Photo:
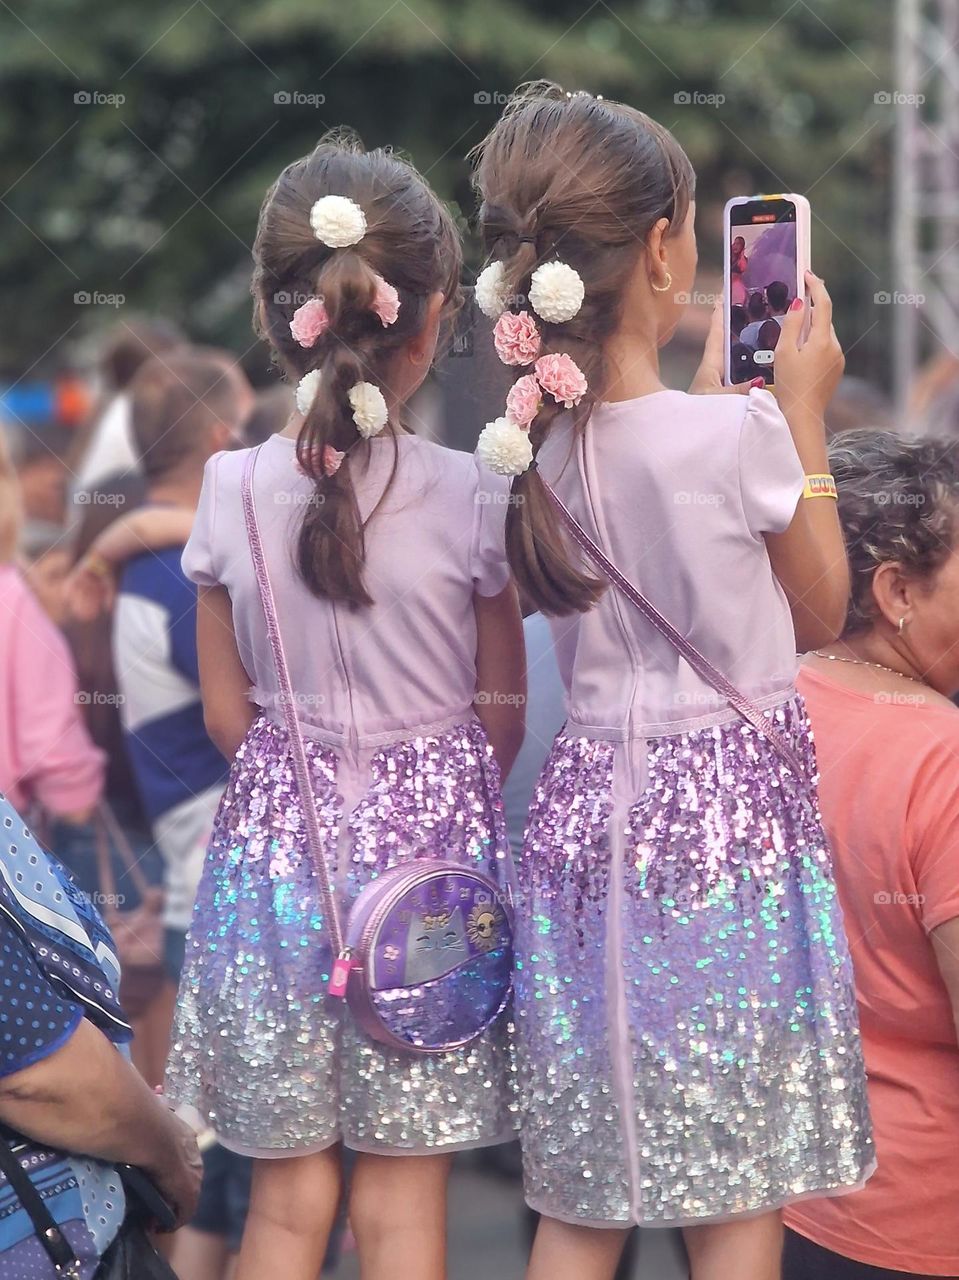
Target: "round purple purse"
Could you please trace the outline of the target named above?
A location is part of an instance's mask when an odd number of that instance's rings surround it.
[[[482,1034],[506,1007],[511,991],[513,960],[513,918],[511,894],[490,877],[462,862],[420,857],[411,849],[409,859],[379,875],[358,893],[343,928],[337,896],[323,850],[311,778],[276,613],[275,602],[260,539],[252,483],[257,450],[251,450],[243,473],[242,495],[246,527],[280,689],[280,698],[309,845],[314,857],[334,957],[329,987],[331,996],[346,998],[359,1026],[374,1039],[394,1049],[435,1055],[463,1047]]]

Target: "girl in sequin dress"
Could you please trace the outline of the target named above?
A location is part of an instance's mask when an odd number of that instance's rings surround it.
[[[600,1280],[612,1274],[629,1225],[683,1226],[695,1280],[772,1280],[779,1275],[780,1207],[795,1198],[854,1190],[870,1174],[873,1158],[852,976],[816,795],[814,750],[804,709],[795,689],[796,651],[831,639],[841,626],[849,585],[834,502],[804,498],[804,474],[827,471],[822,413],[843,365],[823,284],[809,275],[814,315],[809,342],[799,348],[803,304],[786,319],[777,353],[777,400],[760,388],[721,394],[721,320],[713,330],[693,395],[665,389],[659,377],[657,349],[672,335],[694,276],[693,173],[669,132],[630,108],[536,85],[515,99],[478,152],[481,223],[492,264],[478,283],[478,300],[497,321],[497,350],[519,368],[505,417],[484,430],[479,454],[515,479],[506,535],[515,576],[535,604],[564,620],[555,637],[568,697],[568,721],[555,742],[533,801],[522,860],[516,997],[526,1198],[544,1216],[531,1261],[530,1280]],[[809,770],[802,778],[679,655],[624,597],[594,580],[561,532],[541,480],[544,476],[611,560],[701,652],[775,721]]]
[[[453,223],[417,173],[392,155],[332,139],[284,171],[264,201],[254,252],[257,323],[285,374],[298,379],[298,411],[288,428],[259,447],[253,480],[262,540],[313,776],[321,832],[341,889],[343,910],[370,879],[407,857],[460,858],[502,881],[511,872],[498,785],[522,738],[522,629],[502,538],[507,484],[464,456],[402,431],[396,414],[430,369],[441,321],[456,295],[461,256]],[[390,1051],[362,1034],[345,1004],[326,996],[332,960],[315,867],[308,845],[242,511],[244,451],[218,454],[209,462],[183,568],[200,585],[199,650],[205,713],[210,733],[234,763],[214,829],[191,928],[167,1084],[171,1099],[200,1108],[226,1147],[256,1156],[251,1207],[239,1263],[238,1279],[316,1280],[340,1194],[339,1143],[359,1153],[352,1175],[350,1214],[365,1278],[444,1276],[445,1182],[452,1151],[504,1141],[516,1130],[506,1019],[461,1051],[429,1057]]]

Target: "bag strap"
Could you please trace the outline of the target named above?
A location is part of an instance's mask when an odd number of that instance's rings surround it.
[[[727,700],[734,709],[759,733],[767,739],[798,776],[805,777],[806,771],[792,746],[776,725],[687,639],[658,610],[616,567],[585,531],[568,508],[539,471],[540,478],[554,507],[576,543],[593,563],[620,591],[679,653],[700,677]]]
[[[9,1141],[22,1141],[21,1137],[5,1128],[0,1137],[0,1169],[31,1221],[36,1236],[59,1274],[70,1280],[80,1280],[81,1263],[59,1226],[53,1218],[42,1197],[9,1145]]]
[[[314,859],[334,954],[338,960],[344,957],[344,939],[332,878],[323,850],[323,843],[317,818],[315,797],[302,734],[296,715],[296,703],[278,623],[275,600],[262,547],[253,489],[253,475],[259,447],[249,453],[244,469],[241,488],[244,517],[262,607],[264,614],[280,691],[280,704],[290,744],[296,781],[303,811],[307,838]]]

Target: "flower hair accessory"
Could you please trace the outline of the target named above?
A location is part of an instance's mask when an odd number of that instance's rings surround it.
[[[529,294],[530,305],[539,317],[548,323],[563,323],[572,319],[580,311],[585,293],[583,281],[578,272],[566,263],[555,261],[542,264],[532,273]]]
[[[334,475],[338,470],[345,456],[345,452],[337,450],[332,446],[328,444],[323,447],[322,467],[324,474],[328,477]]]
[[[401,304],[397,290],[380,275],[376,273],[376,291],[372,305],[372,309],[385,328],[396,322]]]
[[[540,384],[535,374],[527,374],[516,381],[506,396],[506,412],[509,419],[524,429],[528,428],[540,410],[542,403],[542,392]]]
[[[316,238],[331,248],[342,248],[358,243],[366,233],[367,223],[364,211],[353,199],[339,195],[326,195],[313,204],[310,211],[310,223]]]
[[[476,302],[482,313],[490,319],[495,320],[506,310],[507,302],[504,277],[505,273],[503,263],[498,261],[488,265],[477,278],[474,289]]]
[[[295,399],[297,409],[304,417],[308,414],[318,391],[321,374],[319,370],[312,370],[303,376],[297,385]]]
[[[579,367],[567,353],[543,355],[535,362],[535,376],[542,388],[566,408],[571,408],[579,404],[588,389],[587,379]]]
[[[369,382],[362,381],[355,383],[348,393],[348,399],[353,411],[353,418],[359,433],[365,440],[378,434],[388,423],[388,411],[385,399],[379,387]]]
[[[493,473],[509,477],[518,476],[528,469],[533,459],[532,447],[528,432],[505,415],[486,425],[480,435],[477,445],[477,456]]]
[[[527,311],[520,311],[517,315],[505,310],[499,317],[494,328],[493,336],[495,351],[504,364],[520,366],[531,364],[539,354],[541,343],[540,335],[535,320]]]
[[[295,341],[304,348],[311,348],[327,329],[329,324],[329,318],[322,299],[314,297],[309,299],[296,310],[290,323],[290,332]]]

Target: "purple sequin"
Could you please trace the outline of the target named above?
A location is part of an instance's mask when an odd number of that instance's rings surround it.
[[[361,1150],[450,1150],[500,1141],[516,1127],[508,1017],[463,1050],[430,1057],[386,1050],[359,1031],[346,1005],[326,995],[331,959],[285,731],[263,716],[254,723],[237,755],[214,828],[189,939],[167,1079],[170,1098],[197,1106],[229,1146],[251,1151],[294,1152],[320,1149],[337,1141]],[[503,882],[511,873],[491,749],[480,725],[472,721],[440,734],[413,737],[376,750],[369,763],[369,786],[348,819],[352,859],[341,876],[344,907],[374,875],[410,856],[464,860]],[[319,825],[334,866],[343,822],[343,798],[336,786],[342,761],[334,748],[307,737]]]
[[[523,859],[516,998],[527,1197],[534,1208],[570,1221],[678,1223],[773,1208],[795,1197],[857,1185],[870,1173],[873,1155],[852,973],[814,788],[796,777],[749,725],[736,721],[679,735],[615,743],[560,735],[535,798]],[[815,776],[814,750],[804,707],[798,698],[775,710],[775,718]]]

